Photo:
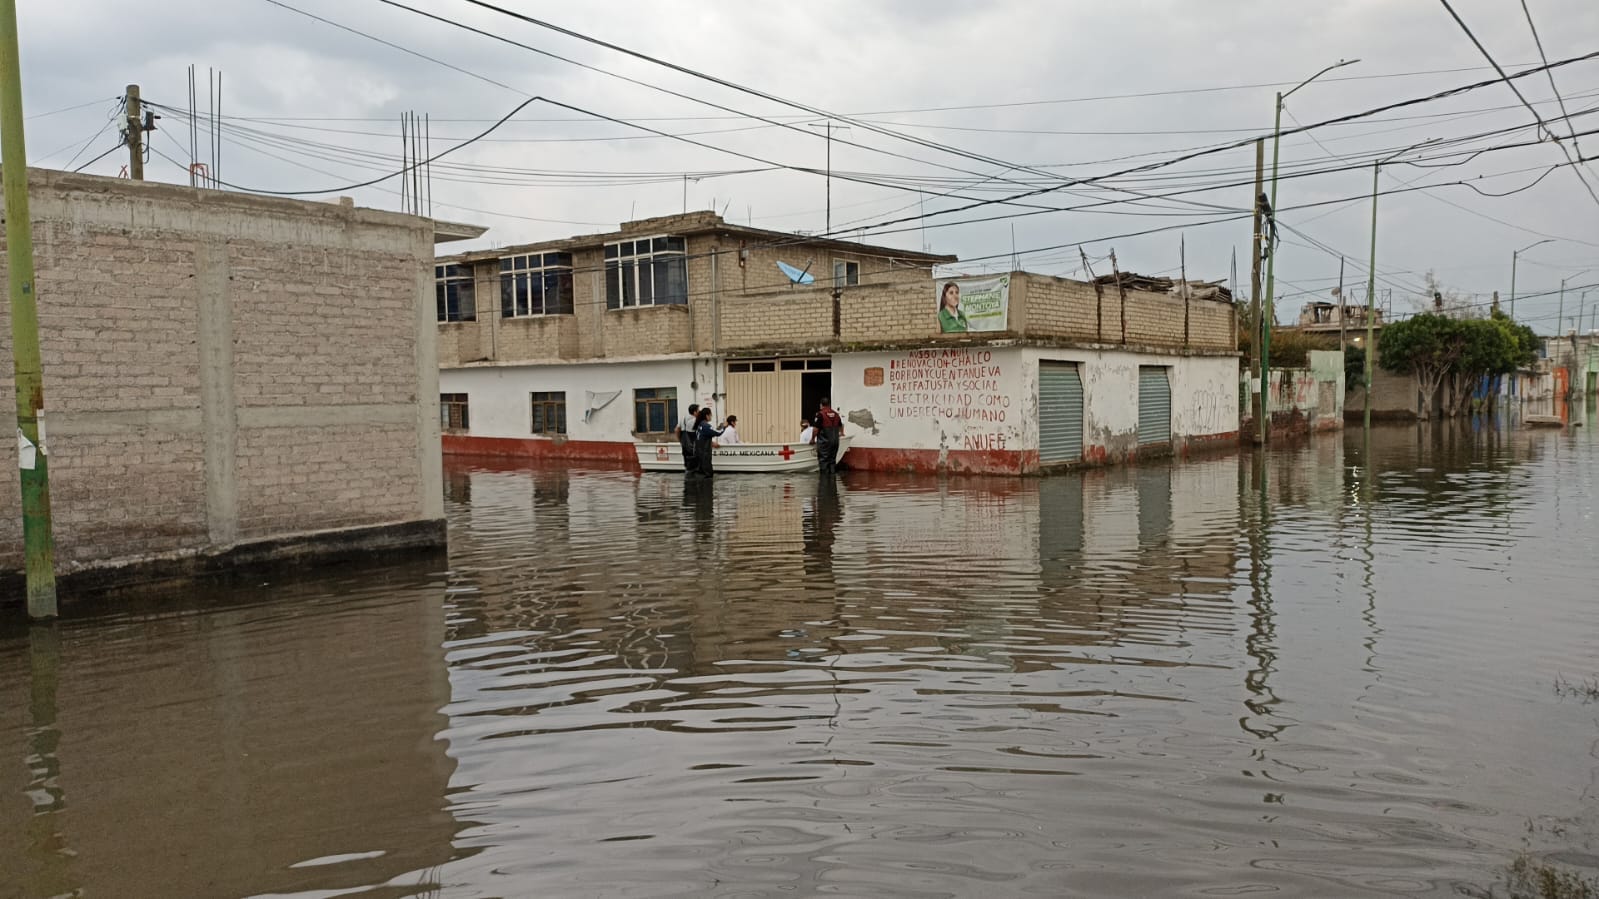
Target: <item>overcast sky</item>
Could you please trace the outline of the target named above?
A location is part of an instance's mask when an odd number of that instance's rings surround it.
[[[871,242],[957,254],[970,272],[1008,268],[1013,249],[1026,269],[1080,277],[1078,245],[1095,261],[1115,250],[1123,271],[1177,274],[1182,240],[1193,279],[1229,279],[1235,251],[1240,295],[1247,291],[1250,231],[1248,213],[1255,153],[1250,146],[1084,186],[1069,183],[1271,132],[1274,96],[1340,59],[1357,59],[1289,97],[1282,124],[1313,123],[1491,78],[1485,59],[1437,0],[1074,2],[1063,0],[862,0],[556,3],[500,0],[511,9],[781,98],[941,145],[932,148],[856,126],[834,132],[831,223]],[[373,0],[282,0],[290,5],[405,48],[400,50],[261,0],[173,0],[134,7],[109,0],[59,0],[19,4],[30,164],[77,168],[118,143],[110,117],[126,83],[167,106],[150,160],[148,179],[188,182],[188,66],[199,67],[200,115],[207,115],[207,68],[224,72],[222,179],[245,188],[346,193],[364,205],[399,208],[399,180],[360,190],[335,190],[398,169],[400,113],[429,114],[434,152],[474,135],[533,95],[585,111],[534,102],[487,138],[450,155],[432,170],[433,214],[491,227],[482,245],[505,245],[612,228],[627,219],[715,207],[732,221],[788,231],[826,229],[826,177],[799,169],[826,169],[825,117],[710,83],[455,0],[395,0],[591,67],[583,68]],[[1279,321],[1337,285],[1340,253],[1349,254],[1345,279],[1364,296],[1373,158],[1434,138],[1408,155],[1457,166],[1383,168],[1383,190],[1470,180],[1485,194],[1523,189],[1565,158],[1555,143],[1499,150],[1537,138],[1532,115],[1503,84],[1358,120],[1282,139],[1282,170],[1308,174],[1280,182]],[[1567,277],[1566,326],[1571,327],[1586,286],[1589,315],[1598,308],[1599,209],[1569,164],[1509,197],[1485,197],[1460,184],[1395,194],[1379,200],[1378,285],[1399,313],[1413,310],[1427,271],[1464,297],[1509,296],[1511,251],[1550,237],[1523,257],[1517,276],[1517,317],[1554,332],[1560,280]],[[1539,65],[1539,53],[1517,0],[1452,0],[1462,18],[1508,71]],[[1550,62],[1599,51],[1599,4],[1589,0],[1527,0]],[[1556,68],[1554,78],[1587,156],[1599,157],[1599,105],[1599,59]],[[1542,73],[1516,83],[1558,134],[1570,130]],[[950,209],[1052,186],[1016,205]],[[124,149],[85,169],[115,176],[127,160]],[[592,112],[692,139],[702,147],[593,117]],[[1216,189],[1156,201],[1140,195],[1214,185]],[[1580,168],[1599,192],[1599,160]],[[212,158],[203,132],[198,159]]]

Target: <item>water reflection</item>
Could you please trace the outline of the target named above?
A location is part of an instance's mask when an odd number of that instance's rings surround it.
[[[0,779],[7,800],[0,808],[0,895],[212,896],[356,887],[400,878],[414,887],[454,854],[451,837],[461,825],[445,810],[452,766],[436,736],[446,723],[437,710],[447,702],[440,593],[424,567],[412,565],[348,578],[254,587],[211,598],[204,612],[80,611],[71,621],[0,636],[0,682],[8,686],[5,707],[26,714],[27,725],[0,731],[0,754],[25,763],[0,765],[0,771],[23,774],[25,785]]]
[[[1552,695],[1553,676],[1592,667],[1599,630],[1592,554],[1552,552],[1597,537],[1592,432],[1529,432],[1501,423],[1479,428],[1426,425],[1359,430],[1256,453],[1036,479],[924,478],[890,475],[722,477],[711,483],[618,471],[455,465],[445,477],[453,544],[447,574],[428,566],[318,578],[204,598],[186,614],[117,609],[47,631],[0,634],[0,700],[19,712],[0,734],[0,838],[0,895],[318,895],[370,886],[381,895],[893,895],[1442,894],[1485,882],[1528,839],[1526,821],[1592,822],[1580,796],[1595,779],[1593,723]]]

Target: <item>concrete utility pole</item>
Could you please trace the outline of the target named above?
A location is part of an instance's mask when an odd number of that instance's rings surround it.
[[[1340,272],[1337,293],[1339,300],[1338,312],[1339,326],[1339,341],[1340,355],[1346,351],[1346,338],[1345,315],[1346,306],[1344,298],[1344,285],[1345,257],[1340,255]]]
[[[1373,364],[1377,349],[1375,338],[1375,291],[1377,206],[1381,161],[1374,163],[1373,176],[1372,213],[1366,320],[1366,335],[1364,359],[1364,428],[1370,432],[1373,384]]]
[[[34,269],[15,0],[0,0],[0,177],[4,185],[10,309],[11,316],[28,615],[36,619],[57,616],[57,604],[47,450],[44,438],[42,375],[34,278]]]
[[[1553,242],[1554,239],[1543,239],[1513,252],[1512,259],[1512,273],[1510,289],[1510,316],[1513,321],[1515,314],[1516,282],[1516,269],[1517,259],[1520,253],[1524,252],[1544,243]]]
[[[1260,377],[1264,370],[1262,366],[1261,343],[1262,330],[1261,277],[1264,197],[1263,182],[1264,139],[1256,139],[1255,181],[1251,283],[1251,315],[1252,327],[1249,375],[1252,385],[1250,393],[1252,420],[1256,423],[1260,441],[1264,440],[1265,429],[1263,417],[1262,391],[1264,384]]]
[[[1276,217],[1281,120],[1284,103],[1288,96],[1334,69],[1359,62],[1359,60],[1342,60],[1321,70],[1285,93],[1276,94],[1272,159],[1270,206],[1272,216]],[[1273,245],[1267,256],[1266,293],[1264,313],[1265,320],[1263,336],[1262,371],[1263,391],[1269,387],[1270,346],[1270,332],[1275,323],[1274,310],[1274,272],[1276,249]],[[1263,392],[1262,415],[1269,414],[1264,392]],[[1263,442],[1267,432],[1263,426],[1262,437]]]
[[[144,180],[143,154],[143,114],[141,108],[139,86],[135,84],[126,86],[126,124],[127,142],[130,153],[129,175],[132,180]]]

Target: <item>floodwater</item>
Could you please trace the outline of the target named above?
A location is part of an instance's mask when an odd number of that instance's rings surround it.
[[[1351,431],[1272,451],[1030,480],[726,475],[703,487],[669,475],[449,466],[449,571],[440,557],[175,596],[137,606],[80,608],[54,628],[27,629],[9,607],[0,634],[0,897],[25,896],[1236,896],[1487,895],[1523,850],[1599,876],[1599,703],[1557,686],[1599,676],[1599,443],[1592,423],[1566,432],[1408,426]]]

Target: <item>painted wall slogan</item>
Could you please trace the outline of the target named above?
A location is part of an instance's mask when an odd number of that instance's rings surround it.
[[[995,277],[955,279],[935,282],[937,301],[937,324],[940,333],[954,333],[1003,331],[1007,329],[1009,274]]]
[[[913,350],[890,360],[886,371],[890,420],[929,419],[962,423],[966,426],[962,444],[965,449],[1004,449],[1008,429],[1003,426],[1012,418],[1012,399],[1002,385],[1003,370],[991,351],[977,349]]]

